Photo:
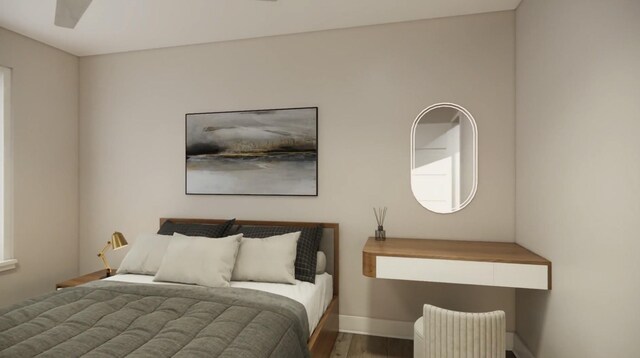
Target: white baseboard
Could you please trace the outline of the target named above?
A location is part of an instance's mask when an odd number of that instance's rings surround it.
[[[513,351],[514,347],[514,339],[515,333],[511,332],[506,332],[505,338],[505,342],[506,350],[511,351]]]
[[[514,346],[512,350],[514,354],[515,354],[517,358],[535,358],[534,356],[529,350],[517,334],[514,337],[513,344]]]
[[[340,332],[386,337],[405,339],[413,339],[413,328],[414,322],[396,321],[370,318],[366,317],[355,316],[339,315]]]
[[[413,334],[414,322],[397,321],[378,319],[357,316],[339,315],[340,332],[386,337],[387,337],[413,340]],[[514,338],[515,334],[512,332],[507,332],[505,338],[506,350],[514,350]],[[528,356],[518,357],[521,358],[534,358]]]

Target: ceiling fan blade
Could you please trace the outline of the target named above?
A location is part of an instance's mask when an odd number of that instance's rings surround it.
[[[91,4],[92,0],[57,0],[55,17],[54,24],[58,26],[73,29],[76,25],[90,4]]]

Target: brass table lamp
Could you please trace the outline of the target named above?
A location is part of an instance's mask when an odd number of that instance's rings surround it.
[[[106,258],[105,253],[110,247],[114,250],[119,249],[128,245],[126,240],[122,233],[118,232],[114,232],[111,238],[104,247],[98,254],[97,256],[101,258],[105,267],[107,276],[109,276],[112,274],[112,270]]]

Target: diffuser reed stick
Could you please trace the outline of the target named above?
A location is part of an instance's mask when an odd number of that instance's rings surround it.
[[[385,240],[386,238],[386,233],[383,227],[386,216],[387,211],[387,207],[383,207],[385,208],[373,208],[374,214],[375,215],[378,226],[377,230],[375,232],[375,239],[378,240]]]

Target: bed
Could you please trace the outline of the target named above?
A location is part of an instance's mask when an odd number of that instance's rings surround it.
[[[291,285],[260,282],[231,282],[231,287],[207,288],[188,285],[152,283],[151,276],[125,274],[32,299],[8,308],[0,309],[0,357],[11,356],[137,356],[144,357],[167,356],[205,356],[238,357],[246,356],[329,357],[338,332],[339,291],[339,225],[332,223],[246,221],[235,221],[235,227],[274,227],[291,226],[302,227],[323,226],[319,249],[326,254],[326,273],[316,276],[315,283],[301,282]],[[161,218],[160,223],[221,224],[225,220],[176,218]]]

